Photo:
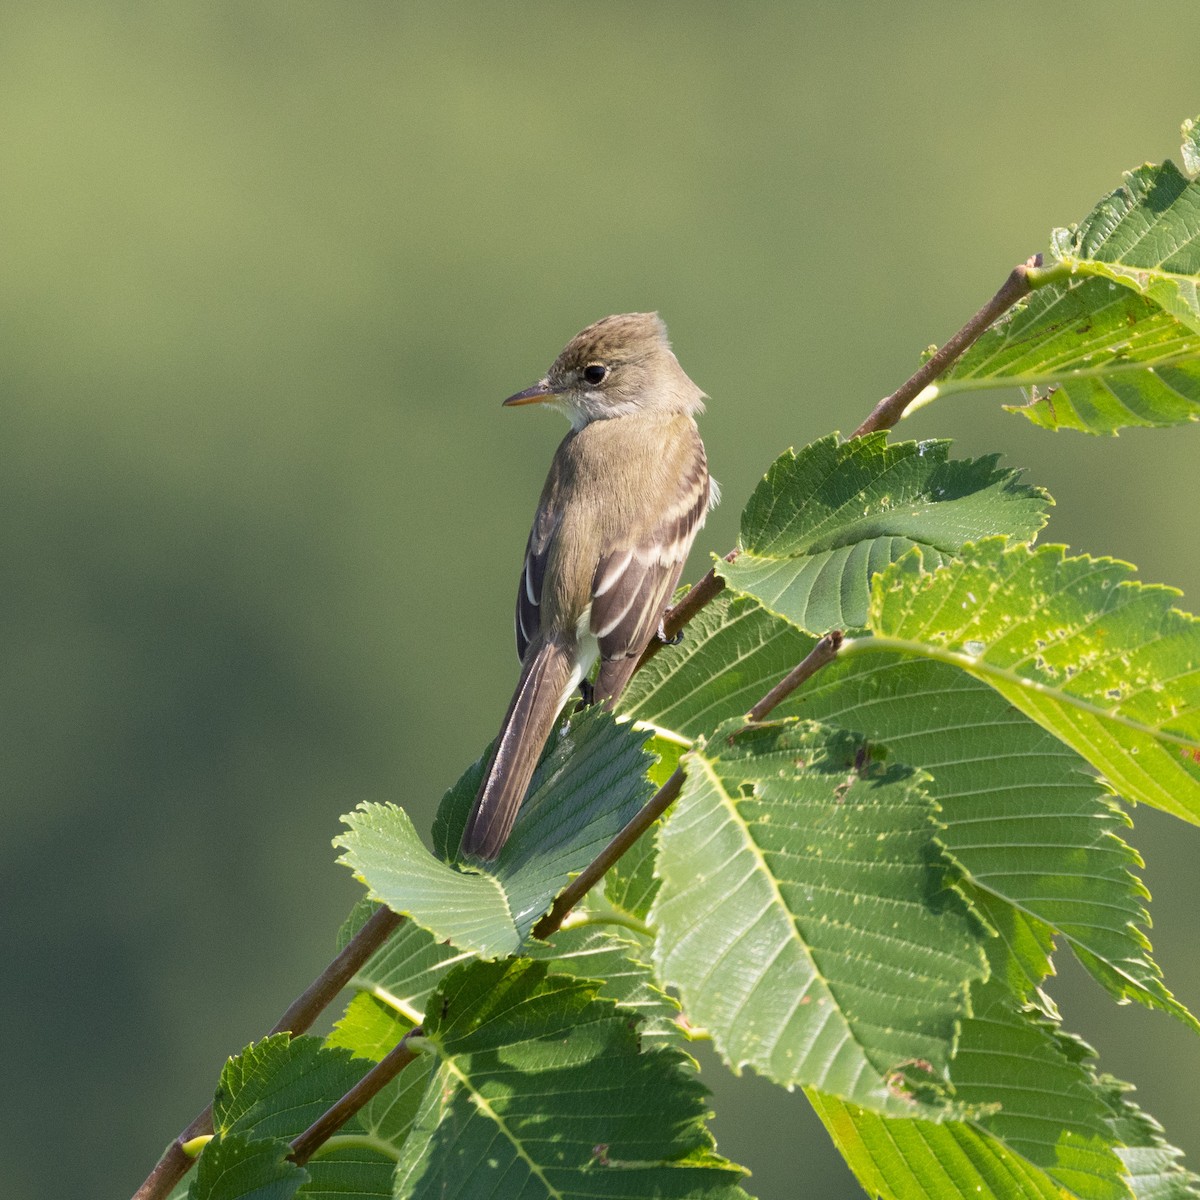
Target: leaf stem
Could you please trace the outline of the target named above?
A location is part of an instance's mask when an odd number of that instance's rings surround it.
[[[663,619],[663,628],[669,640],[682,630],[691,619],[717,596],[725,588],[725,581],[718,575],[714,567],[684,595],[676,605],[667,611]],[[639,659],[635,671],[640,670],[666,643],[657,637],[652,637]],[[740,553],[740,548],[736,547],[724,556],[726,562],[733,563]]]
[[[653,930],[644,922],[626,913],[604,911],[600,913],[589,913],[577,914],[564,920],[563,927],[574,929],[589,926],[614,926],[626,928],[646,938],[653,936]]]
[[[371,955],[404,919],[384,906],[376,911],[325,969],[285,1011],[267,1035],[288,1032],[298,1035],[308,1029],[324,1009],[346,985]],[[135,1194],[132,1200],[163,1200],[196,1160],[187,1150],[188,1144],[213,1133],[212,1108],[209,1104],[173,1140]]]
[[[1075,273],[1074,268],[1067,261],[1060,261],[1049,267],[1041,267],[1040,262],[1040,256],[1037,256],[1039,260],[1035,265],[1031,259],[1026,265],[1026,278],[1030,288],[1034,290],[1055,283],[1064,282],[1070,279]]]
[[[898,389],[880,401],[851,437],[859,437],[871,432],[892,428],[902,417],[906,409],[923,390],[954,363],[996,320],[1032,290],[1031,271],[1040,271],[1037,287],[1049,281],[1046,277],[1056,271],[1057,267],[1041,272],[1042,256],[1036,255],[1025,263],[1015,266],[997,293],[956,333],[945,343]]]

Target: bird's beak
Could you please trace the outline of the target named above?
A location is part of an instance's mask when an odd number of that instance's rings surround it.
[[[528,388],[509,397],[503,401],[503,406],[517,406],[538,403],[544,403],[554,399],[560,394],[545,378]]]

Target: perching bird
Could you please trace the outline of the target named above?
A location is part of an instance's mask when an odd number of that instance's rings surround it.
[[[461,841],[463,855],[494,860],[507,840],[541,752],[561,709],[600,657],[600,667],[590,696],[611,706],[628,681],[646,644],[656,635],[694,539],[709,509],[710,485],[705,452],[692,414],[703,410],[703,393],[686,375],[669,346],[665,325],[655,313],[611,315],[582,330],[568,343],[542,380],[504,401],[507,406],[546,403],[560,410],[573,426],[556,451],[533,521],[517,596],[516,635],[522,670]]]

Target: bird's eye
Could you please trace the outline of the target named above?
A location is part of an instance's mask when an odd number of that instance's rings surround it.
[[[584,381],[591,385],[598,385],[603,381],[608,372],[608,368],[604,365],[600,363],[591,363],[584,367],[582,374]]]

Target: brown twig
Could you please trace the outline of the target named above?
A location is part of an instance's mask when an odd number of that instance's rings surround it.
[[[850,437],[858,437],[877,430],[890,429],[899,421],[908,405],[931,383],[954,363],[995,321],[1032,290],[1029,271],[1042,265],[1041,254],[1014,268],[995,296],[986,304],[955,334],[945,343],[897,390],[879,402],[868,417]]]
[[[301,1165],[343,1124],[370,1100],[406,1066],[418,1056],[410,1047],[409,1039],[423,1035],[422,1026],[417,1026],[405,1035],[395,1047],[308,1128],[291,1143],[292,1151],[288,1158]]]
[[[809,654],[768,692],[748,713],[748,722],[759,722],[781,702],[819,670],[833,661],[841,646],[844,636],[842,630],[833,630],[818,641]]]
[[[679,795],[686,775],[681,765],[673,773],[657,792],[618,833],[589,865],[557,896],[551,909],[537,922],[532,931],[534,936],[543,940],[558,930],[566,916],[579,901],[603,876],[607,871],[667,809]]]
[[[285,1032],[299,1034],[310,1028],[315,1020],[374,952],[400,924],[403,918],[385,907],[380,907],[310,986],[287,1008],[267,1035]],[[134,1195],[133,1200],[162,1200],[193,1165],[194,1159],[183,1148],[189,1141],[213,1133],[212,1108],[210,1104],[173,1140],[158,1162]]]
[[[725,582],[713,568],[685,594],[675,606],[668,610],[663,619],[663,628],[668,640],[678,634],[694,616],[711,602],[725,588]],[[666,643],[658,637],[652,637],[639,659],[635,671],[640,670]],[[725,561],[732,563],[741,551],[736,547],[725,556]]]
[[[680,793],[686,774],[681,764],[656,793],[583,871],[557,896],[551,909],[533,928],[534,936],[544,940],[560,928],[566,916],[583,897],[673,803]],[[770,711],[820,669],[834,660],[843,640],[842,630],[834,630],[819,640],[807,656],[751,708],[747,716],[747,724],[762,720]]]

